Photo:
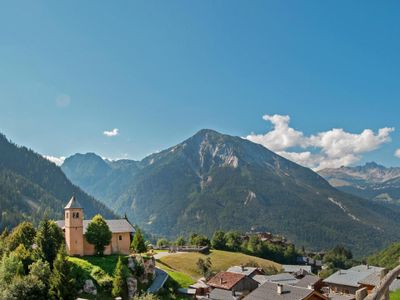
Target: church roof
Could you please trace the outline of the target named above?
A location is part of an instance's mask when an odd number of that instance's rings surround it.
[[[128,232],[132,233],[136,231],[135,230],[133,226],[125,219],[115,219],[113,220],[105,220],[109,228],[112,233],[121,233]],[[89,222],[90,224],[91,220],[83,220],[83,232],[85,235]],[[60,220],[56,221],[57,225],[61,228],[64,229],[65,225],[65,221],[63,220]]]
[[[64,209],[78,208],[82,208],[82,207],[76,199],[75,195],[74,197],[73,195],[70,200],[67,205],[66,205]]]

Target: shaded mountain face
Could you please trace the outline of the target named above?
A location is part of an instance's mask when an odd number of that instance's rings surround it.
[[[330,182],[330,184],[345,192],[367,199],[393,204],[400,205],[400,167],[392,167],[388,168],[372,162],[364,165],[365,166],[349,167],[343,167],[335,169],[326,169],[319,171],[320,175]]]
[[[246,231],[251,229],[268,231],[283,234],[298,245],[318,249],[328,248],[340,243],[351,247],[355,253],[364,253],[381,247],[389,242],[400,238],[398,212],[379,205],[344,193],[332,187],[321,177],[309,169],[300,166],[270,151],[264,147],[241,138],[221,134],[211,130],[202,130],[192,137],[177,145],[161,152],[149,156],[139,162],[134,162],[135,170],[118,193],[110,194],[108,199],[98,197],[122,214],[126,212],[133,221],[152,233],[172,237],[193,232],[199,232],[210,235],[217,229]],[[102,182],[112,181],[112,176],[107,173]],[[70,167],[67,159],[62,168]]]
[[[89,218],[99,213],[106,217],[116,217],[106,206],[84,192],[79,188],[71,183],[64,174],[61,169],[40,155],[24,147],[19,147],[7,140],[5,136],[0,134],[0,206],[1,210],[0,221],[0,229],[7,227],[11,228],[23,220],[27,220],[35,222],[39,221],[46,213],[49,218],[59,218],[63,217],[63,209],[70,197],[74,194],[79,200],[84,209],[85,217]]]
[[[129,187],[134,177],[139,169],[139,162],[124,159],[116,161],[105,160],[93,153],[87,153],[85,154],[76,154],[66,159],[61,167],[66,176],[75,184],[79,186],[84,190],[110,207],[114,207],[114,202],[117,196],[124,194]]]

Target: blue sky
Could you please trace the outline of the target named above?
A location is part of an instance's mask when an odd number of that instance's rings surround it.
[[[16,143],[28,146],[43,154],[65,157],[76,152],[95,152],[110,158],[126,157],[137,159],[180,142],[202,128],[210,128],[233,135],[265,134],[274,128],[270,122],[262,119],[264,115],[290,115],[290,126],[308,136],[340,128],[347,132],[357,134],[369,127],[376,135],[379,128],[394,127],[386,139],[371,149],[357,154],[356,164],[372,160],[388,165],[400,165],[400,159],[393,155],[400,146],[400,4],[396,1],[210,1],[8,1],[0,4],[0,130]],[[106,137],[103,132],[118,128],[118,136]],[[311,144],[311,153],[322,150]]]

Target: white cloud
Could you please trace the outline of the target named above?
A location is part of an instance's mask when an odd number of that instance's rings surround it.
[[[110,131],[104,131],[103,134],[108,137],[113,137],[118,135],[119,133],[119,129],[117,128],[115,128]]]
[[[400,158],[400,148],[396,150],[394,154],[396,157]]]
[[[54,163],[58,166],[62,165],[63,161],[64,163],[65,158],[64,156],[58,157],[48,155],[44,155],[43,157],[50,161]]]
[[[63,94],[59,94],[56,99],[56,103],[58,107],[64,108],[70,105],[71,101],[71,97],[69,95]]]
[[[342,129],[334,128],[330,130],[318,133],[314,135],[306,136],[300,131],[294,129],[289,126],[290,117],[281,115],[264,115],[263,119],[272,123],[273,129],[263,134],[252,134],[245,137],[249,140],[260,144],[281,155],[302,165],[318,170],[325,168],[335,168],[352,164],[360,160],[363,154],[374,150],[391,140],[390,133],[394,131],[394,128],[385,127],[380,129],[375,133],[370,129],[365,129],[360,133],[351,133],[347,132]],[[304,151],[297,151],[292,149],[297,148],[304,149]]]

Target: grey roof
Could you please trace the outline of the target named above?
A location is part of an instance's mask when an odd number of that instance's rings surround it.
[[[381,273],[379,272],[375,272],[369,275],[365,278],[359,281],[360,285],[361,284],[372,286],[376,286],[380,284],[381,280]]]
[[[118,219],[116,220],[105,220],[109,228],[112,233],[119,233],[128,232],[132,233],[136,231],[135,230],[131,224],[125,219]],[[88,224],[92,221],[90,220],[83,220],[83,232],[85,235],[87,228]],[[65,222],[66,221],[62,220],[55,221],[59,227],[63,229],[65,226]]]
[[[239,292],[235,292],[235,296],[234,296],[232,291],[231,290],[227,290],[216,288],[209,293],[209,298],[207,299],[220,300],[232,300],[236,298],[240,298],[241,293]]]
[[[283,271],[289,273],[294,273],[303,270],[307,271],[308,273],[312,273],[311,266],[307,265],[282,265]]]
[[[258,269],[255,267],[246,267],[238,266],[234,266],[227,269],[227,272],[230,272],[242,274],[246,276],[249,276],[254,272]]]
[[[279,273],[281,274],[269,275],[256,275],[252,277],[255,280],[261,284],[265,283],[266,282],[270,282],[284,284],[288,284],[292,285],[297,283],[298,281],[292,274],[286,273]]]
[[[72,196],[68,203],[65,207],[64,209],[78,208],[82,208],[82,207],[76,199],[76,197],[74,196]]]
[[[380,273],[384,268],[370,266],[364,265],[360,265],[346,270],[340,270],[336,272],[324,280],[325,283],[337,284],[355,287],[360,287],[360,282],[366,278],[370,275],[374,273]]]
[[[305,298],[314,292],[313,290],[294,286],[286,285],[282,285],[283,292],[280,294],[277,293],[277,283],[266,282],[252,292],[247,296],[243,299],[248,300],[300,300]]]
[[[306,275],[298,281],[295,285],[295,286],[307,288],[312,287],[318,282],[321,280],[318,276],[307,274],[309,275]]]

